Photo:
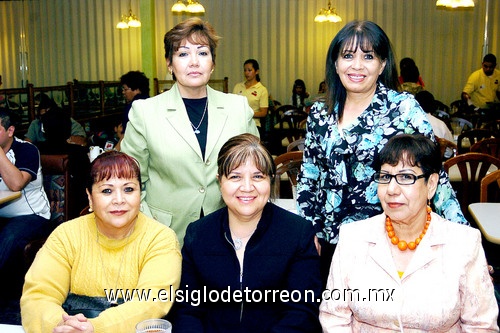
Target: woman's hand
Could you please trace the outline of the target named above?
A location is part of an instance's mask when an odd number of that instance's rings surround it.
[[[80,332],[89,333],[95,332],[93,326],[83,314],[79,314],[72,316],[63,313],[61,322],[59,322],[58,326],[53,329],[53,333],[82,333]]]

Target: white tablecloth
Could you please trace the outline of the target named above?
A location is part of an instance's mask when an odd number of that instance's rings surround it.
[[[23,333],[25,332],[21,325],[12,325],[0,324],[0,332],[3,333]]]

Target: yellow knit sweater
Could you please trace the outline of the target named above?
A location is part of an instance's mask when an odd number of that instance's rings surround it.
[[[151,299],[139,301],[136,296],[132,301],[104,310],[98,317],[88,320],[93,324],[94,332],[134,332],[135,325],[142,320],[162,317],[169,311],[173,303],[154,301],[152,297],[158,297],[158,291],[164,289],[168,293],[172,285],[175,291],[180,284],[181,264],[181,256],[176,235],[172,230],[140,212],[134,230],[130,237],[120,240],[110,239],[97,231],[93,213],[61,224],[49,237],[46,243],[38,253],[26,276],[21,301],[22,324],[26,332],[50,332],[62,319],[63,310],[62,306],[69,292],[81,295],[105,297],[104,289],[122,288],[127,289],[150,290]]]

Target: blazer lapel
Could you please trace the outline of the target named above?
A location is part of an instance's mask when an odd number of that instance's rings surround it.
[[[415,253],[407,268],[404,273],[403,279],[408,276],[417,271],[435,259],[439,255],[441,247],[438,245],[443,245],[445,242],[444,236],[445,232],[442,221],[432,215],[432,221],[426,234],[417,248]]]
[[[368,249],[369,255],[374,261],[377,264],[394,280],[400,284],[400,279],[395,265],[393,260],[388,243],[386,239],[387,236],[385,230],[385,214],[381,214],[382,219],[370,224],[368,229],[366,229],[365,238],[369,244],[369,248]]]
[[[202,155],[198,140],[192,129],[185,105],[182,100],[182,97],[179,92],[176,84],[174,84],[170,90],[164,93],[165,95],[165,105],[167,105],[166,119],[178,134],[193,150],[202,160]]]
[[[210,156],[214,149],[221,136],[224,131],[228,117],[227,111],[224,104],[218,99],[213,89],[207,86],[208,106],[208,126],[207,141],[206,145],[205,154],[206,160]]]

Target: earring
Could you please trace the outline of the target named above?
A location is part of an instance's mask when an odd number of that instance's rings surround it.
[[[93,207],[91,206],[89,206],[88,210],[89,212],[93,212]]]

